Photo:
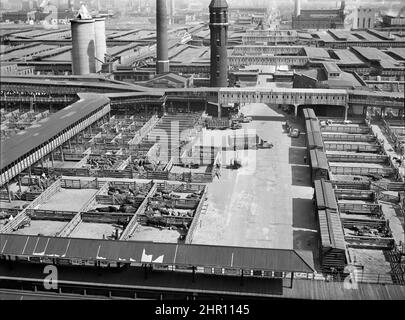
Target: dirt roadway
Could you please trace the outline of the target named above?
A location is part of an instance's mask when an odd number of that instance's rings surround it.
[[[220,180],[216,178],[208,187],[208,206],[205,214],[202,213],[192,243],[254,247],[312,250],[317,263],[317,243],[318,239],[317,226],[312,202],[313,190],[310,183],[310,168],[304,163],[305,147],[305,137],[303,133],[299,139],[291,139],[282,129],[282,124],[285,120],[283,115],[263,104],[250,104],[245,107],[243,111],[246,115],[259,116],[261,120],[252,122],[244,125],[248,128],[255,128],[260,137],[274,144],[273,149],[265,149],[246,152],[238,152],[238,157],[242,158],[243,167],[238,170],[222,169]]]

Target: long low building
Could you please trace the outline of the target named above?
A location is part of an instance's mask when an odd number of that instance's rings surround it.
[[[314,268],[310,251],[240,247],[235,247],[189,244],[161,243],[138,241],[120,241],[32,236],[5,234],[0,234],[0,257],[6,260],[15,259],[37,262],[55,261],[56,264],[67,265],[120,266],[124,265],[139,266],[146,265],[170,266],[174,269],[185,267],[221,268],[221,273],[223,268],[232,275],[240,275],[242,270],[249,271],[257,270],[272,272],[287,272],[314,273]]]
[[[158,92],[166,95],[168,100],[175,101],[186,101],[194,99],[222,104],[235,103],[264,103],[292,105],[296,115],[298,111],[298,106],[313,105],[325,106],[326,105],[342,107],[342,114],[346,118],[348,114],[359,115],[364,115],[368,107],[387,108],[393,108],[399,110],[399,114],[403,114],[405,100],[402,92],[378,92],[365,90],[323,89],[279,88],[260,87],[256,88],[215,88],[199,87],[197,88],[187,88],[171,89],[161,88]],[[13,96],[21,100],[26,95],[31,96],[35,93],[55,97],[67,95],[74,95],[80,92],[111,93],[140,92],[148,92],[156,96],[156,89],[123,83],[100,81],[59,81],[42,79],[38,80],[24,77],[2,77],[1,82],[1,101],[12,101]]]

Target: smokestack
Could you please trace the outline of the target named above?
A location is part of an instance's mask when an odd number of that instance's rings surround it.
[[[173,24],[174,24],[174,20],[175,4],[175,0],[169,0],[170,2],[170,23]]]
[[[167,11],[166,0],[156,0],[156,8],[157,40],[157,55],[156,68],[157,74],[160,74],[169,72],[168,45],[167,19]]]
[[[228,68],[227,47],[228,15],[228,5],[226,0],[212,0],[209,6],[210,20],[209,26],[210,28],[210,46],[211,50],[210,73],[210,81],[211,87],[228,87]]]
[[[297,17],[300,15],[301,7],[301,5],[300,0],[295,0],[294,16]]]
[[[95,19],[87,18],[85,19],[77,19],[71,20],[72,46],[72,70],[74,75],[84,75],[96,72],[95,57],[95,31],[94,27],[95,23]]]
[[[105,31],[105,18],[100,17],[96,17],[94,27],[95,25],[95,53],[96,59],[95,63],[96,67],[96,72],[97,72],[101,71],[103,63],[104,63],[105,59],[105,55],[107,52],[106,38]]]

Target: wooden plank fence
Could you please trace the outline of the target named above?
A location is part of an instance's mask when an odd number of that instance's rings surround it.
[[[207,197],[207,192],[208,186],[204,186],[204,191],[200,199],[200,201],[194,215],[193,220],[190,226],[185,240],[185,244],[191,244],[194,234],[195,231],[199,221],[203,206]]]
[[[31,209],[35,209],[36,207],[50,198],[56,193],[60,191],[61,187],[61,179],[58,179],[49,187],[38,197],[33,201],[24,209],[18,214],[14,218],[14,219],[0,229],[0,233],[10,233],[18,227],[20,223],[22,223],[27,216],[27,212]]]
[[[157,189],[157,185],[155,184],[154,184],[149,191],[147,195],[140,206],[139,207],[130,221],[125,229],[122,233],[119,239],[120,240],[128,240],[128,239],[135,229],[138,223],[138,215],[142,214],[145,210],[147,206],[149,200],[148,199],[155,193]]]

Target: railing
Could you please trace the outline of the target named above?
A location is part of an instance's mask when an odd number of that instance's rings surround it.
[[[335,188],[340,189],[350,189],[369,190],[370,188],[370,182],[368,181],[354,181],[336,180],[331,180],[332,183]]]
[[[14,229],[18,228],[19,224],[24,221],[24,220],[27,216],[27,212],[31,209],[35,209],[37,206],[51,197],[61,189],[61,179],[58,179],[49,187],[38,197],[33,201],[24,209],[18,214],[14,217],[14,219],[0,229],[0,233],[11,233]]]
[[[134,138],[127,143],[130,145],[135,145],[141,143],[142,139],[148,135],[153,129],[160,120],[158,116],[154,115],[143,125],[143,126],[136,134]]]
[[[96,180],[79,180],[81,179],[76,180],[66,179],[62,179],[61,182],[61,187],[67,189],[98,189],[99,187],[99,182]]]
[[[205,186],[205,188],[200,200],[200,201],[194,215],[193,220],[188,231],[185,241],[186,244],[191,244],[197,225],[200,220],[200,215],[202,211],[202,209],[206,199],[207,189],[209,187]]]
[[[128,239],[136,227],[138,222],[137,223],[138,215],[144,212],[148,203],[148,199],[156,192],[157,188],[156,184],[154,184],[143,201],[141,205],[140,205],[132,218],[121,235],[119,239],[120,240],[128,240]]]
[[[68,237],[80,222],[82,221],[81,216],[81,212],[78,212],[70,221],[56,236],[59,237]]]
[[[90,156],[90,154],[88,154],[84,156],[79,162],[74,165],[74,168],[80,168],[84,167],[87,163]]]
[[[381,150],[380,146],[376,144],[369,144],[365,142],[364,144],[357,144],[348,142],[346,143],[342,142],[330,141],[325,141],[324,144],[327,151],[345,151],[366,152],[377,152]]]
[[[365,236],[354,236],[345,234],[345,240],[349,246],[349,247],[358,248],[366,248],[371,249],[369,248],[380,249],[391,249],[394,247],[395,241],[392,237],[387,237]]]
[[[356,134],[367,134],[371,131],[368,127],[362,126],[357,126],[339,125],[333,125],[329,126],[321,126],[321,131],[324,132],[338,132]]]
[[[388,176],[393,174],[395,172],[394,169],[390,168],[376,168],[368,167],[370,168],[362,167],[346,167],[336,166],[330,165],[330,170],[332,174],[353,175],[363,175],[376,174],[380,174],[384,176]]]
[[[372,200],[376,199],[375,192],[371,190],[365,190],[345,189],[336,189],[335,192],[336,198],[339,200],[347,199],[360,200]]]
[[[31,209],[27,210],[27,215],[29,215],[31,219],[46,220],[70,221],[71,220],[73,216],[75,216],[77,212],[71,211],[48,210],[37,209]]]
[[[329,161],[332,162],[348,162],[369,163],[388,163],[388,156],[384,155],[372,154],[361,154],[363,153],[352,154],[329,153],[327,151],[326,155]]]
[[[364,142],[369,142],[374,141],[376,140],[375,136],[367,134],[368,135],[353,133],[354,134],[349,134],[329,133],[324,131],[322,134],[322,137],[324,141],[343,141]]]
[[[365,214],[382,215],[382,208],[380,204],[373,204],[351,203],[340,203],[338,205],[339,207],[339,211],[342,213],[349,214],[347,215],[354,214]]]
[[[86,212],[93,206],[96,201],[96,197],[97,195],[105,193],[108,189],[109,188],[109,184],[108,182],[104,182],[100,189],[86,201],[86,203],[81,207],[79,211],[82,212]]]

